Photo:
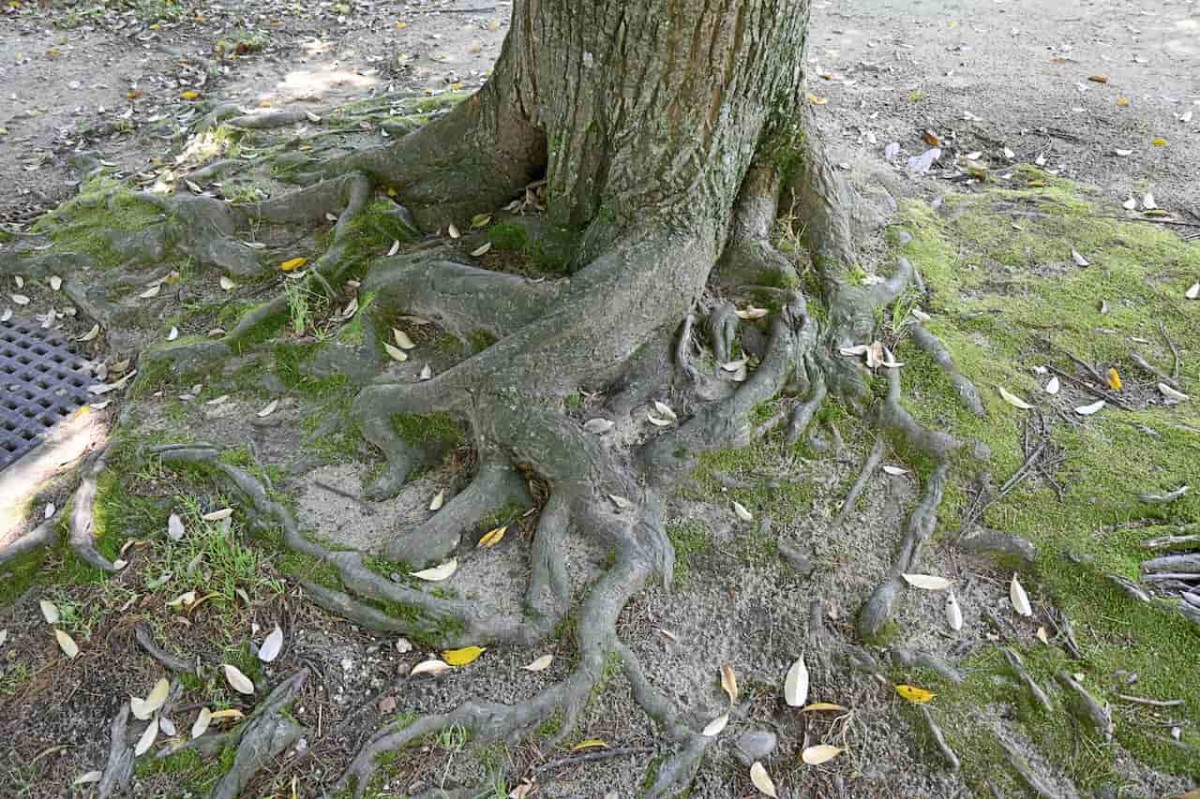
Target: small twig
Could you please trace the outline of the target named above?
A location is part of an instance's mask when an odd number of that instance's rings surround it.
[[[1160,321],[1158,324],[1158,329],[1165,341],[1173,356],[1173,361],[1172,376],[1175,381],[1179,381],[1182,359],[1179,350],[1169,335],[1164,324]]]
[[[1176,379],[1151,364],[1139,353],[1135,351],[1131,351],[1129,355],[1131,360],[1140,368],[1177,390],[1181,390],[1181,386],[1177,383]]]
[[[1116,694],[1117,698],[1132,703],[1154,707],[1173,707],[1185,705],[1185,700],[1180,699],[1170,700],[1158,700],[1122,694]]]
[[[375,510],[371,505],[358,496],[350,492],[319,480],[314,479],[312,483],[317,487],[341,497],[352,501],[359,505],[367,515],[374,514]]]
[[[836,518],[835,525],[841,525],[853,510],[859,497],[871,475],[878,466],[882,459],[884,448],[884,440],[882,436],[877,436],[873,447],[863,465],[861,472],[850,490]]]
[[[655,751],[652,747],[622,747],[618,748],[582,752],[544,763],[532,769],[532,775],[537,775],[559,770],[584,763],[601,761],[619,757],[632,756],[643,754],[649,754]]]

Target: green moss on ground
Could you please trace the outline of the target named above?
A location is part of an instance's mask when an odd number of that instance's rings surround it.
[[[1200,631],[1178,614],[1131,600],[1107,578],[1111,573],[1137,579],[1143,539],[1165,533],[1153,526],[1200,521],[1200,496],[1194,493],[1168,505],[1146,505],[1137,496],[1200,482],[1200,418],[1195,401],[1163,406],[1154,377],[1139,370],[1128,357],[1134,349],[1169,374],[1174,360],[1163,333],[1184,353],[1180,379],[1187,394],[1200,393],[1200,327],[1183,291],[1200,276],[1200,247],[1155,224],[1129,220],[1079,186],[1025,167],[1017,170],[1013,187],[945,197],[941,211],[913,202],[904,207],[897,228],[915,235],[909,244],[893,248],[916,265],[931,291],[929,328],[947,344],[960,368],[979,387],[989,414],[981,420],[963,409],[948,379],[909,342],[898,348],[906,407],[922,422],[986,444],[991,452],[990,470],[1002,482],[1024,462],[1020,431],[1030,412],[1012,407],[999,398],[1000,385],[1040,407],[1053,423],[1052,442],[1068,456],[1055,477],[1064,487],[1063,498],[1045,481],[1029,480],[989,508],[982,521],[989,527],[1029,539],[1039,550],[1034,569],[1021,573],[1035,600],[1050,603],[1072,619],[1085,660],[1071,662],[1059,647],[1034,643],[1023,653],[1032,674],[1047,685],[1056,671],[1082,672],[1087,687],[1116,708],[1116,742],[1147,765],[1178,774],[1196,774],[1200,764],[1194,752],[1170,744],[1165,728],[1143,725],[1145,710],[1115,699],[1119,690],[1157,698],[1200,697],[1200,671],[1194,666]],[[1021,698],[1001,657],[991,650],[967,662],[968,680],[961,686],[940,686],[936,705],[955,750],[964,755],[964,772],[980,785],[1003,760],[1003,752],[980,731],[973,715],[980,704],[1017,702],[1023,729],[1042,753],[1086,789],[1117,780],[1113,747],[1085,738],[1061,711],[1048,716]],[[1094,400],[1063,381],[1063,395],[1051,400],[1034,368],[1049,365],[1077,374],[1068,352],[1104,371],[1115,367],[1125,382],[1120,394],[1139,410],[1125,411],[1111,405],[1085,419],[1069,409]],[[962,485],[954,484],[941,511],[939,535],[956,533],[968,498]],[[1179,708],[1184,743],[1200,747],[1200,707]],[[1134,689],[1119,684],[1113,675],[1122,670],[1140,675]],[[1072,249],[1090,261],[1088,268],[1075,265]]]

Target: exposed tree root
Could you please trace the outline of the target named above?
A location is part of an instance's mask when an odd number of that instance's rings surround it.
[[[297,740],[304,731],[303,727],[285,714],[308,678],[308,669],[301,669],[278,684],[258,706],[248,720],[239,727],[231,742],[236,748],[233,764],[209,794],[209,799],[238,799],[245,787],[258,772]]]
[[[100,781],[97,785],[97,794],[101,799],[105,799],[125,790],[133,776],[135,756],[133,746],[127,741],[127,730],[130,713],[130,702],[124,702],[110,725],[110,747],[108,760]]]

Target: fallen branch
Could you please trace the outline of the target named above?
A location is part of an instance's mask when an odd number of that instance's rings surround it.
[[[623,747],[581,752],[541,764],[533,768],[531,772],[533,776],[544,774],[587,763],[596,762],[622,757],[650,754],[657,750],[651,747]]]

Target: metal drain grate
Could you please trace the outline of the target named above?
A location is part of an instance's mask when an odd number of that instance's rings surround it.
[[[39,444],[54,425],[88,402],[87,386],[93,382],[87,368],[87,362],[72,350],[71,344],[58,333],[42,329],[35,323],[14,318],[0,324],[0,470],[4,469]]]

